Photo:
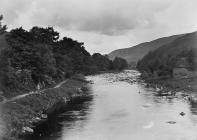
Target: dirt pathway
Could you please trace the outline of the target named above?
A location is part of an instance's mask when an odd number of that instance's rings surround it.
[[[5,103],[14,101],[18,99],[20,99],[33,94],[40,94],[47,90],[55,88],[59,88],[60,87],[69,80],[65,80],[61,82],[55,86],[54,87],[45,89],[33,91],[20,95],[13,97],[7,100],[5,100],[1,102],[0,103],[0,104],[4,104]]]

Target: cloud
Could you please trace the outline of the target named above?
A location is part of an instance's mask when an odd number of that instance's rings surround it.
[[[195,0],[124,0],[0,0],[0,13],[4,15],[4,23],[8,25],[9,28],[13,28],[22,26],[27,29],[28,29],[35,25],[42,26],[53,26],[57,29],[64,35],[69,36],[80,41],[85,42],[87,49],[92,52],[99,52],[106,53],[118,48],[130,47],[139,43],[152,40],[160,37],[187,32],[191,32],[197,30],[197,7],[196,9],[197,1]]]
[[[31,5],[31,1],[23,0],[19,0],[16,2],[17,1],[7,0],[4,0],[0,1],[0,14],[3,14],[6,19],[6,22],[9,24],[11,24],[18,21],[15,21],[19,19],[18,18],[20,14],[26,12],[24,11],[28,11],[28,6]]]
[[[27,26],[31,23],[32,24],[47,25],[53,25],[61,27],[70,30],[75,30],[92,32],[96,32],[101,34],[112,35],[116,35],[123,34],[129,30],[137,28],[146,28],[151,27],[154,23],[154,13],[162,10],[166,8],[166,3],[159,3],[155,0],[149,0],[149,3],[145,0],[121,0],[121,2],[118,0],[63,0],[34,0],[30,1],[24,0],[4,0],[0,3],[5,8],[3,11],[6,17],[8,22],[14,22],[21,25]]]

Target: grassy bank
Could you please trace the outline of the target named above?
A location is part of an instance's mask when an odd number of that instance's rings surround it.
[[[25,135],[33,132],[33,128],[41,122],[47,120],[48,116],[59,109],[61,107],[65,105],[67,101],[72,100],[72,99],[77,97],[86,96],[87,92],[87,81],[85,81],[85,77],[81,76],[74,76],[74,77],[68,80],[61,87],[50,89],[48,89],[42,93],[38,94],[33,94],[20,99],[5,103],[1,105],[1,115],[3,130],[3,134],[1,139],[6,140],[16,140],[20,139]]]
[[[188,78],[145,78],[146,83],[149,83],[146,85],[150,86],[157,87],[161,88],[162,87],[164,92],[173,91],[177,92],[180,91],[188,92],[193,92],[193,93],[197,91],[197,77],[192,77]]]

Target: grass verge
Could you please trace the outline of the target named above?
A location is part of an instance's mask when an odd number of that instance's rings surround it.
[[[149,86],[158,87],[163,87],[166,92],[171,91],[179,91],[192,92],[196,92],[197,90],[197,77],[192,77],[188,78],[181,78],[177,79],[173,78],[159,79],[145,79],[145,82],[148,83]]]
[[[41,122],[46,120],[48,116],[49,115],[54,112],[58,110],[59,107],[61,107],[66,104],[67,101],[72,100],[72,99],[77,97],[86,96],[87,85],[87,81],[85,81],[85,77],[81,76],[76,76],[70,79],[60,87],[58,88],[49,89],[39,94],[33,94],[20,99],[14,100],[15,101],[5,103],[0,106],[1,112],[1,119],[0,123],[2,132],[1,139],[4,140],[17,140],[22,139],[23,136],[29,133],[33,133],[33,128]]]

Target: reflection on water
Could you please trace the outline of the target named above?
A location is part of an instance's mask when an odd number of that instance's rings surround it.
[[[129,139],[140,140],[144,139],[149,140],[197,140],[197,105],[176,97],[172,98],[159,97],[154,95],[154,90],[150,88],[148,90],[142,83],[138,82],[137,77],[139,74],[135,71],[128,71],[117,74],[105,74],[94,76],[89,76],[88,79],[94,81],[92,88],[93,99],[77,104],[72,104],[68,105],[67,109],[52,119],[46,124],[42,125],[38,131],[37,135],[31,137],[31,140],[131,140]],[[185,112],[184,116],[180,116],[180,112]]]

